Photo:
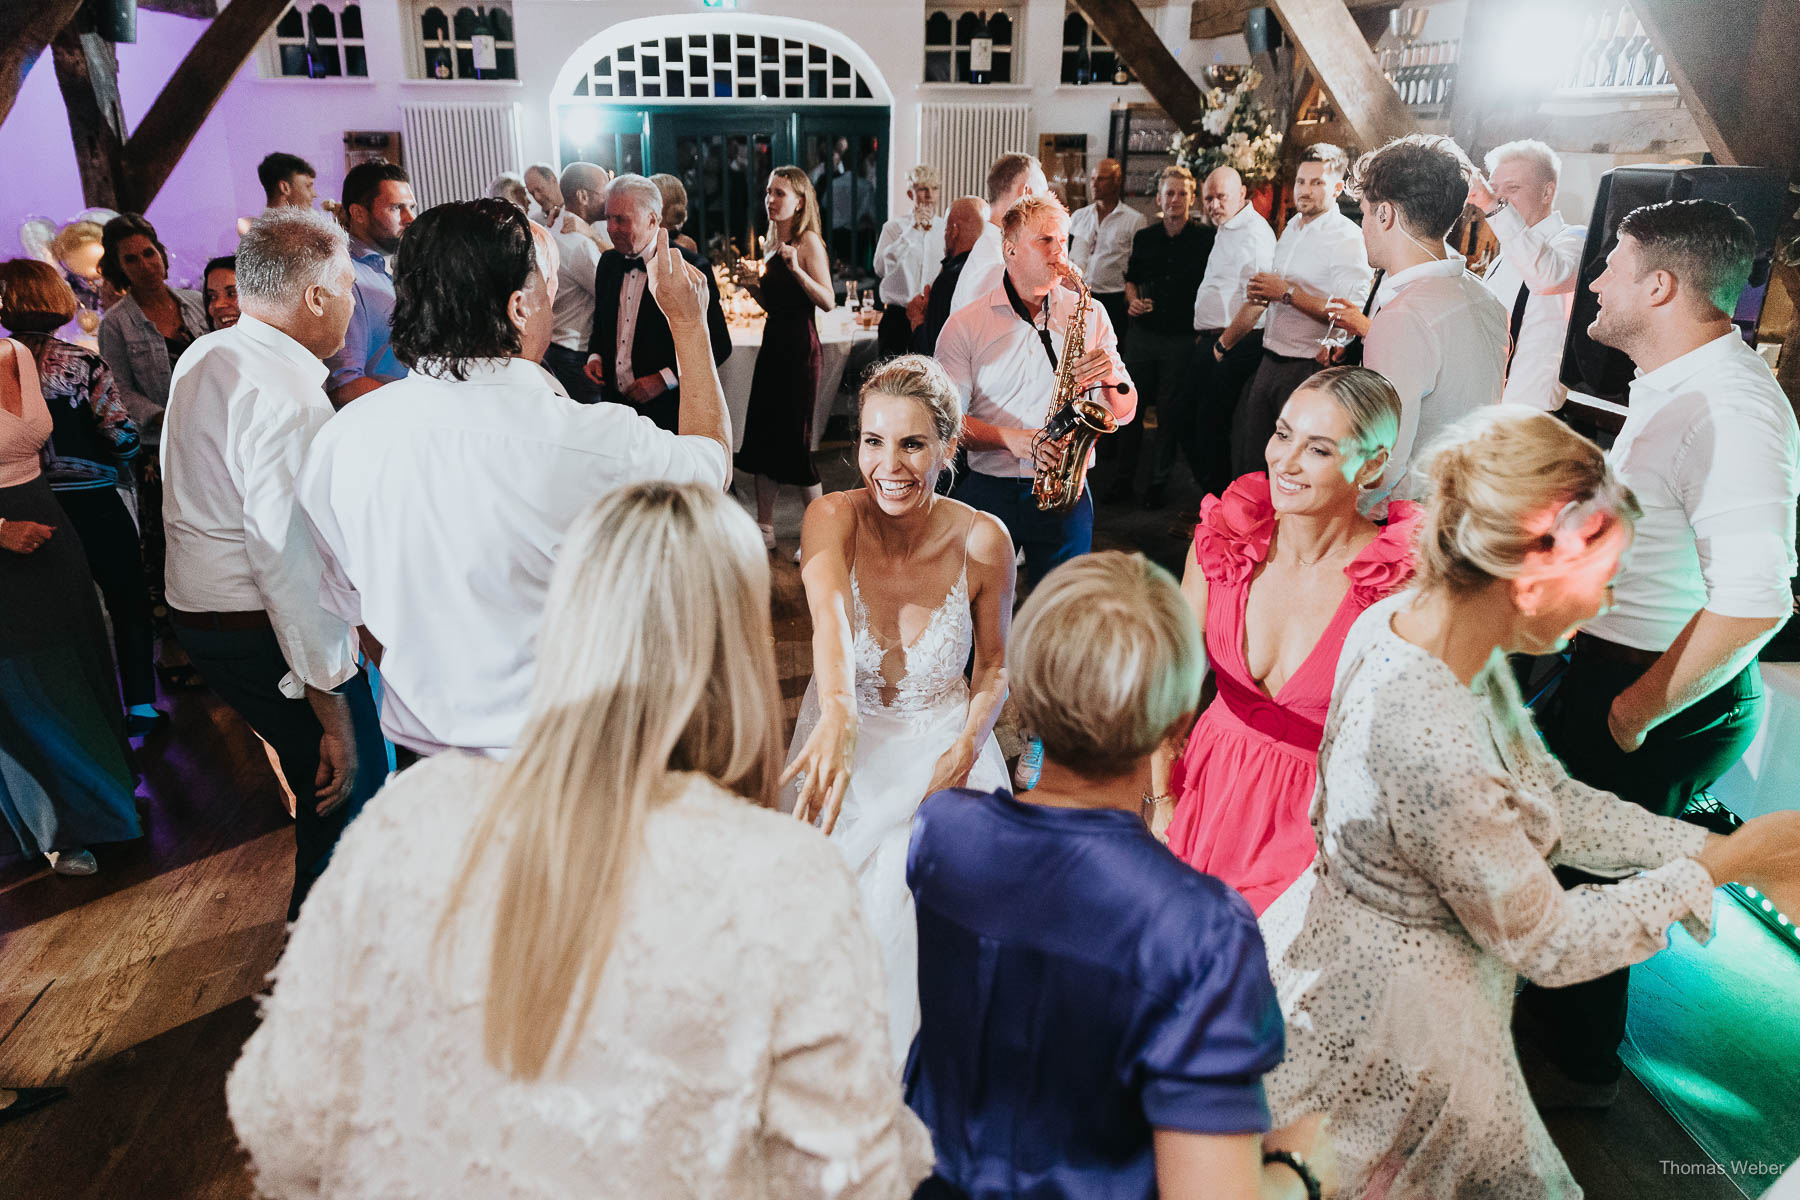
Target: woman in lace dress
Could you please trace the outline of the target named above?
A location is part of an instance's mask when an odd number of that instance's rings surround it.
[[[1380,481],[1399,428],[1400,398],[1385,378],[1361,367],[1332,367],[1313,376],[1286,401],[1265,452],[1268,472],[1246,475],[1204,503],[1181,586],[1205,634],[1218,694],[1201,717],[1172,770],[1160,754],[1153,777],[1154,829],[1168,823],[1168,844],[1180,859],[1236,888],[1259,915],[1300,873],[1315,854],[1307,813],[1316,783],[1315,764],[1340,648],[1353,622],[1369,605],[1399,589],[1412,574],[1411,541],[1419,516],[1416,504],[1394,502],[1383,527],[1358,512],[1359,500]]]
[[[991,732],[1006,694],[1004,656],[1013,603],[1014,551],[1006,529],[994,518],[935,492],[935,482],[954,456],[962,416],[960,401],[943,369],[931,358],[903,355],[884,364],[866,380],[859,397],[858,465],[865,487],[824,497],[808,507],[802,532],[803,576],[814,627],[814,669],[794,736],[790,794],[797,817],[820,821],[857,875],[864,911],[876,933],[888,979],[889,1019],[896,1062],[903,1060],[917,1026],[917,934],[904,871],[911,819],[923,797],[949,786],[989,790],[1006,786],[1005,764]],[[973,686],[963,675],[973,648]]]
[[[1579,982],[1648,958],[1665,945],[1668,926],[1679,921],[1702,940],[1710,934],[1714,886],[1733,879],[1800,900],[1800,812],[1757,817],[1728,839],[1658,816],[1573,780],[1542,747],[1521,704],[1504,655],[1551,653],[1603,608],[1636,508],[1596,447],[1547,414],[1498,407],[1454,426],[1438,449],[1418,550],[1419,588],[1371,606],[1347,638],[1319,758],[1320,783],[1311,813],[1319,857],[1261,918],[1287,1034],[1287,1058],[1264,1079],[1275,1123],[1320,1110],[1331,1117],[1346,1195],[1417,1200],[1576,1200],[1581,1194],[1534,1109],[1516,1059],[1509,1023],[1517,974],[1549,987]],[[1621,881],[1564,892],[1549,868],[1565,862]]]
[[[902,1105],[883,1023],[880,966],[848,872],[821,836],[772,811],[779,770],[779,703],[771,645],[768,561],[751,520],[717,490],[646,482],[612,493],[569,530],[544,612],[530,718],[508,760],[442,753],[400,774],[354,822],[295,925],[258,1029],[226,1083],[229,1108],[265,1195],[277,1197],[819,1197],[901,1200],[930,1169],[926,1132]]]

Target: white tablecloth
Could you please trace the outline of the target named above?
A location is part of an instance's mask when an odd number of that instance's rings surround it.
[[[1714,795],[1738,816],[1746,819],[1769,812],[1800,808],[1800,663],[1766,663],[1761,664],[1766,704],[1761,728],[1746,754],[1711,788]]]
[[[874,358],[877,330],[857,328],[844,320],[841,310],[818,319],[822,355],[819,386],[815,401],[813,427],[813,450],[817,448],[840,387],[853,360],[860,366]],[[731,324],[732,353],[718,370],[732,420],[733,449],[742,449],[744,425],[756,359],[761,349],[763,326],[760,320],[751,324]]]

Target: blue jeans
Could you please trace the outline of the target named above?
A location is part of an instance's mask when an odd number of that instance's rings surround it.
[[[1032,480],[993,477],[972,471],[954,485],[951,494],[956,499],[997,517],[1007,527],[1015,546],[1025,551],[1027,584],[1034,585],[1055,567],[1092,549],[1093,505],[1090,489],[1084,488],[1080,499],[1072,510],[1062,514],[1040,511],[1032,494]]]
[[[361,671],[336,690],[348,700],[358,763],[357,774],[349,797],[338,809],[322,817],[316,813],[316,777],[322,728],[308,701],[289,699],[279,691],[279,682],[289,671],[273,632],[268,629],[220,630],[181,627],[178,638],[207,685],[251,726],[275,751],[288,786],[296,798],[296,859],[288,919],[294,920],[310,887],[325,869],[336,841],[370,796],[380,789],[387,775],[386,749],[367,675]]]

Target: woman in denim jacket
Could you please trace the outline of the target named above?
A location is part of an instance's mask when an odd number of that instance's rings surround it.
[[[149,587],[160,640],[159,671],[171,686],[192,687],[199,683],[168,627],[163,592],[164,546],[160,468],[160,437],[174,364],[186,347],[208,330],[204,303],[198,292],[168,286],[168,255],[153,226],[140,214],[124,214],[108,222],[102,232],[101,274],[123,296],[106,309],[99,332],[100,352],[117,383],[122,402],[139,431],[143,451],[138,460],[138,515]]]

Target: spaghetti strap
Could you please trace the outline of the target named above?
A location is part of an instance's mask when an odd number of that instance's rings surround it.
[[[980,516],[979,509],[971,512],[970,520],[963,541],[963,556],[961,572],[962,576],[966,577],[969,544],[972,538],[973,530]]]

